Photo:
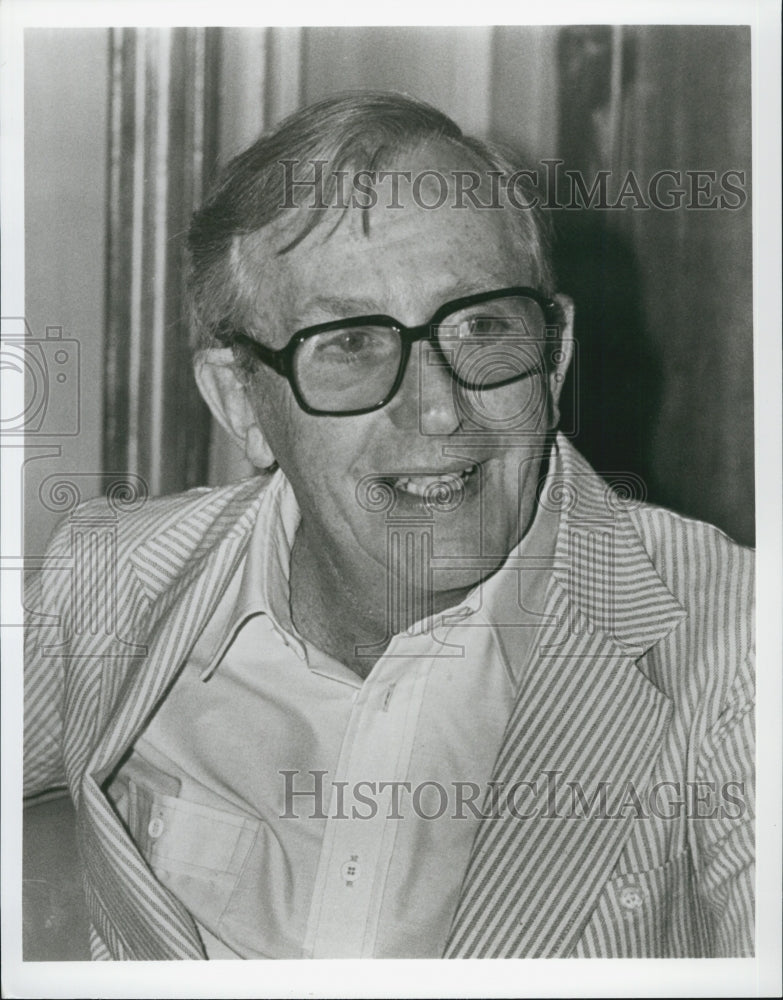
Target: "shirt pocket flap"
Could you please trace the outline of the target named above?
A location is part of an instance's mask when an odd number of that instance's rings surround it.
[[[235,813],[196,803],[178,797],[156,793],[131,781],[130,786],[130,823],[136,841],[153,870],[160,875],[167,872],[222,882],[233,887],[259,829],[259,821]]]

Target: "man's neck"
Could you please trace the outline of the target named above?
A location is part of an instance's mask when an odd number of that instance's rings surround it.
[[[310,545],[306,531],[300,523],[292,550],[290,572],[290,600],[292,619],[297,630],[307,641],[347,666],[364,679],[383,654],[393,637],[428,615],[436,614],[462,600],[471,588],[445,592],[425,593],[419,591],[393,605],[389,598],[390,591],[400,591],[382,567],[367,565],[360,567],[332,562],[323,548],[316,549]]]

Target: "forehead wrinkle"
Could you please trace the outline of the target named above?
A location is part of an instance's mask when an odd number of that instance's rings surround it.
[[[303,302],[301,311],[305,313],[317,310],[333,313],[337,319],[342,316],[347,318],[352,314],[360,315],[378,313],[378,305],[374,299],[367,297],[319,295]]]

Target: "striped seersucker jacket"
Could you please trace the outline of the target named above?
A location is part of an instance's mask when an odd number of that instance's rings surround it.
[[[601,480],[563,438],[559,438],[557,472],[541,502],[556,504],[562,515],[538,654],[530,665],[494,768],[495,789],[527,790],[507,809],[487,810],[476,835],[445,957],[567,957],[743,956],[753,954],[753,557],[715,528],[624,497]],[[26,790],[31,793],[66,782],[74,802],[94,957],[124,959],[204,958],[196,927],[181,903],[159,884],[102,793],[102,786],[169,686],[244,553],[263,489],[257,479],[149,501],[121,513],[104,499],[79,507],[53,536],[42,572],[30,587],[25,718]]]

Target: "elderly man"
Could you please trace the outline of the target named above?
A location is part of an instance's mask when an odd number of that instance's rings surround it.
[[[49,617],[29,632],[26,738],[31,792],[66,780],[75,803],[95,958],[669,956],[746,955],[752,952],[752,556],[715,530],[610,489],[557,432],[559,399],[571,353],[572,303],[554,287],[546,225],[527,173],[430,107],[392,94],[335,98],[297,113],[231,163],[190,229],[191,287],[199,341],[195,377],[214,414],[264,475],[230,486],[152,500],[119,520],[117,559],[66,589],[54,569],[45,571],[28,604]],[[75,633],[71,623],[81,601],[99,599],[116,586],[119,618],[115,636]],[[70,552],[64,528],[48,550],[52,568]]]

